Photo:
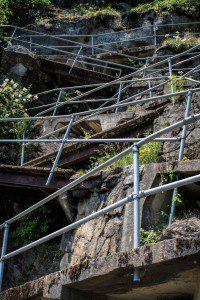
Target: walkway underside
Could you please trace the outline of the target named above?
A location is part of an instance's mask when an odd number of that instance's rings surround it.
[[[125,252],[110,254],[109,256],[92,260],[83,261],[79,264],[74,266],[49,275],[15,288],[10,289],[1,294],[0,299],[4,300],[19,299],[17,300],[34,299],[68,299],[91,300],[95,299],[99,300],[108,299],[158,299],[158,297],[171,296],[178,296],[182,299],[188,299],[196,293],[198,293],[198,288],[200,271],[197,269],[200,263],[199,248],[200,240],[200,236],[198,235],[188,238],[176,238],[162,241],[155,244],[143,246],[130,252]],[[132,282],[133,267],[139,267],[141,270],[141,281],[137,283]]]

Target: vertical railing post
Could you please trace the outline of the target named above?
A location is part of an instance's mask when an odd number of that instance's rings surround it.
[[[70,74],[79,56],[82,50],[83,46],[81,46],[75,58],[69,71],[69,75]]]
[[[21,166],[24,164],[25,160],[25,151],[26,143],[24,142],[22,143],[21,158]],[[27,136],[27,131],[29,124],[30,126],[31,121],[27,121],[29,122],[26,124],[25,123],[23,134],[23,140],[26,140]]]
[[[23,142],[22,144],[21,157],[21,166],[24,164],[25,160],[25,144],[27,143]],[[26,138],[27,130],[27,126],[28,126],[27,124],[24,128],[23,136],[23,140],[27,139]]]
[[[94,54],[94,36],[91,36],[91,46],[92,44],[91,52],[93,56]]]
[[[32,36],[30,36],[30,41],[29,50],[31,54],[32,52]]]
[[[170,85],[171,93],[174,93],[173,81],[172,74],[173,76],[172,69],[172,64],[171,57],[169,57],[168,60],[169,76],[170,78]],[[172,97],[172,102],[174,106],[174,97]]]
[[[4,261],[3,257],[5,256],[6,252],[8,237],[9,229],[9,225],[7,222],[5,225],[3,240],[2,248],[1,253],[0,270],[0,291],[2,291],[3,278],[4,268]]]
[[[58,96],[55,107],[53,112],[53,116],[55,116],[57,112],[57,108],[59,103],[60,102],[63,91],[62,89],[61,89]]]
[[[134,168],[134,212],[134,249],[140,247],[140,201],[138,196],[139,192],[139,168],[139,148],[136,144],[133,148]],[[134,272],[133,279],[135,281],[139,281],[140,279],[139,268],[134,268]]]
[[[15,35],[17,28],[15,27],[10,39],[10,43],[11,42]]]
[[[152,96],[151,83],[150,79],[148,82],[149,90],[149,95],[151,99]]]
[[[147,68],[147,67],[149,63],[149,58],[147,58],[145,64],[145,68]],[[143,73],[143,79],[146,75],[146,69],[145,69]]]
[[[154,43],[155,47],[157,45],[157,41],[156,32],[156,25],[153,25],[153,31]]]
[[[50,184],[55,170],[59,161],[60,157],[62,153],[63,147],[64,149],[65,142],[69,135],[71,128],[72,124],[74,120],[75,115],[73,114],[70,120],[69,124],[65,133],[61,144],[55,160],[54,162],[48,178],[46,184],[47,185],[49,185]]]
[[[184,125],[183,127],[181,140],[180,145],[179,153],[178,157],[178,161],[181,161],[183,157],[183,153],[185,145],[185,143],[187,132],[187,125]],[[176,187],[173,191],[171,207],[169,221],[169,225],[173,224],[172,223],[175,211],[175,197],[177,192],[177,188]],[[192,91],[189,91],[188,94],[187,103],[185,113],[185,118],[189,117],[191,104],[192,94],[193,94]],[[177,179],[178,181],[178,178]]]
[[[120,104],[119,103],[121,99],[122,90],[123,84],[124,83],[120,82],[118,93],[117,101],[116,104]],[[115,112],[116,113],[118,113],[118,107],[116,107]]]

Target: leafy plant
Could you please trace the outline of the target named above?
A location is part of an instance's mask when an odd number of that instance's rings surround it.
[[[87,130],[82,127],[81,126],[81,130],[82,130],[84,135],[84,139],[90,139],[92,135],[92,132]]]
[[[169,82],[167,84],[169,88],[169,90],[164,89],[164,93],[173,93],[171,92],[175,93],[180,92],[183,90],[184,82],[185,81],[183,76],[179,76],[171,75],[173,76],[169,77]],[[177,96],[169,97],[169,100],[173,102],[173,101],[177,101],[181,96],[179,95],[175,95]]]
[[[6,0],[8,4],[8,8],[10,13],[9,19],[11,23],[18,25],[23,25],[28,22],[33,22],[33,20],[42,14],[51,3],[51,1],[49,0],[25,0],[27,1],[21,0]]]
[[[146,230],[142,229],[140,230],[140,234],[141,244],[143,245],[147,244],[154,243],[158,242],[160,236],[160,232],[157,232],[153,230]]]
[[[145,62],[141,60],[139,60],[128,58],[126,62],[124,63],[127,65],[132,66],[130,67],[140,68],[144,66],[145,64]]]
[[[160,151],[160,147],[161,143],[157,142],[151,142],[146,145],[140,149],[139,160],[141,165],[142,164],[154,163],[158,162],[158,159]],[[90,159],[89,170],[90,170],[105,162],[109,159],[117,155],[118,151],[117,146],[111,145],[107,146],[106,146],[99,157],[91,157]],[[133,165],[133,154],[131,153],[121,158],[106,168],[108,169],[106,170],[111,169],[118,167],[122,167],[130,165]],[[121,151],[124,149],[120,149]]]
[[[145,145],[140,149],[140,153],[139,158],[141,164],[155,163],[158,162],[158,158],[160,153],[161,143],[159,142],[149,142],[149,143]],[[147,130],[144,135],[146,137],[150,135],[152,133],[151,130]]]
[[[21,218],[19,222],[19,224],[17,228],[11,232],[12,243],[12,247],[18,247],[26,245],[34,240],[35,240],[46,234],[54,221],[54,219],[52,219],[50,215],[51,213],[50,209],[48,209],[44,207],[41,207],[36,210]]]
[[[68,19],[81,18],[79,17],[89,18],[87,19],[94,17],[104,17],[113,15],[120,16],[120,14],[116,9],[112,8],[111,4],[106,5],[108,6],[100,7],[95,4],[86,3],[84,2],[85,3],[80,3],[80,4],[73,7],[69,12],[65,13],[65,17]]]
[[[141,13],[147,12],[151,10],[153,10],[157,13],[162,14],[169,14],[175,12],[179,12],[179,14],[185,14],[194,17],[198,17],[199,15],[199,6],[200,4],[198,0],[155,0],[153,1],[145,4],[141,4],[134,8],[133,7],[131,11]]]
[[[166,172],[161,174],[161,185],[162,185],[173,182],[175,176],[174,175],[173,169],[172,166],[167,163],[166,164]]]
[[[174,203],[176,208],[178,207],[182,207],[184,204],[182,195],[178,192],[176,192],[174,196]],[[166,219],[166,222],[169,218],[169,215],[168,211],[170,211],[171,205],[172,204],[168,204],[166,208],[166,210],[162,211],[161,210],[161,214],[165,221]]]
[[[8,4],[8,0],[0,0],[0,24],[3,24],[7,23],[8,19],[8,16],[9,18],[11,12],[10,12]]]
[[[175,32],[177,33],[172,37],[170,37],[164,40],[162,44],[163,47],[166,47],[171,49],[175,51],[176,52],[182,52],[187,50],[193,47],[199,43],[200,39],[189,33],[185,33],[184,37],[181,37],[180,33],[179,32]]]
[[[79,90],[75,90],[73,93],[69,93],[64,91],[61,96],[60,102],[65,102],[66,104],[60,108],[58,108],[58,111],[63,113],[61,114],[70,114],[74,112],[78,112],[82,111],[87,110],[89,109],[89,105],[86,103],[75,103],[73,104],[71,103],[67,105],[67,102],[68,101],[72,101],[73,97],[79,96],[82,94]],[[55,96],[54,103],[58,99],[59,93],[56,93]]]
[[[36,17],[35,23],[39,26],[43,26],[47,29],[50,29],[52,26],[51,20],[48,18],[46,18],[42,16],[41,16],[37,18]]]
[[[176,207],[181,206],[183,206],[183,202],[182,195],[180,193],[176,192],[174,196],[174,202]]]
[[[141,147],[139,158],[141,164],[155,163],[158,162],[159,153],[160,151],[160,147],[161,143],[157,142],[150,142],[147,144],[142,148]]]
[[[29,103],[33,101],[37,97],[34,97],[30,94],[28,89],[22,87],[17,83],[12,80],[6,78],[3,82],[0,88],[0,118],[21,117],[25,117],[28,119],[29,115],[25,113],[25,106]],[[12,122],[3,122],[0,128],[0,134],[2,139],[15,139],[22,138],[24,127],[27,123],[26,121],[17,121]],[[8,163],[15,163],[19,160],[19,156],[20,144],[10,144],[12,145],[4,144],[0,144],[0,161]]]

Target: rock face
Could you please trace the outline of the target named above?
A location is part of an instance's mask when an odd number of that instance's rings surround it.
[[[123,299],[140,300],[147,299],[158,300],[162,294],[162,299],[190,299],[199,300],[199,277],[200,273],[198,267],[200,262],[199,249],[200,237],[194,237],[190,239],[188,238],[173,239],[162,241],[148,245],[143,246],[138,249],[127,252],[112,253],[105,257],[100,257],[92,259],[54,273],[25,284],[21,286],[6,290],[0,294],[0,300],[25,300],[29,299],[40,300],[54,299],[103,300],[107,299],[116,300]],[[141,280],[137,283],[133,283],[132,276],[134,267],[140,267]]]
[[[110,254],[122,251],[128,251],[132,249],[133,241],[133,202],[131,202],[122,207],[120,207],[82,225],[73,233],[70,232],[63,235],[61,244],[61,248],[64,253],[61,263],[61,269],[77,264],[79,264],[92,258],[99,257],[105,257]],[[130,165],[129,167],[117,168],[112,171],[107,171],[83,184],[82,189],[77,189],[72,192],[72,197],[78,198],[77,215],[76,220],[79,220],[95,212],[124,198],[132,193],[133,181],[133,169]],[[141,188],[144,189],[150,188],[154,183],[158,171],[151,165],[151,177],[146,177],[144,169],[146,170],[144,166],[140,167],[141,184]],[[160,211],[160,207],[158,203],[152,210],[145,207],[146,211],[148,211],[154,219],[158,218],[158,211]],[[142,215],[142,209],[145,199],[141,199],[141,218],[143,223],[147,214]]]
[[[53,272],[59,270],[60,261],[62,254],[59,248],[59,243],[49,244],[44,244],[32,249],[26,253],[15,257],[9,260],[9,264],[5,264],[5,288],[23,284],[29,281]]]
[[[175,100],[175,105],[169,105],[164,109],[163,114],[158,117],[154,122],[154,131],[160,130],[160,129],[170,125],[183,119],[185,112],[187,100],[187,96],[181,97]],[[196,124],[192,124],[187,127],[187,133],[186,142],[183,155],[187,157],[187,159],[191,159],[199,158],[200,152],[199,153],[200,137],[200,124],[197,122]],[[163,150],[163,159],[166,161],[173,161],[178,158],[178,152],[180,145],[179,141],[175,143],[164,143]],[[200,92],[193,94],[192,98],[191,103],[190,115],[197,114],[200,109],[199,98]],[[178,128],[167,135],[169,137],[174,137],[181,136],[182,128]]]
[[[63,234],[61,247],[64,252],[64,256],[61,262],[61,269],[70,264],[73,265],[93,257],[104,257],[110,253],[119,250],[119,244],[118,242],[122,235],[123,229],[123,220],[124,208],[120,208],[85,224],[79,227],[74,234],[69,233]],[[103,180],[99,178],[94,179],[88,183],[87,182],[86,188],[89,194],[77,190],[72,193],[74,197],[78,197],[79,201],[77,209],[78,213],[76,219],[79,220],[88,215],[98,210],[123,198],[127,195],[127,186],[124,186],[123,182],[128,172],[130,172],[128,168],[123,172],[120,168],[114,173],[110,173],[106,172],[103,176]]]
[[[175,221],[171,226],[166,228],[162,233],[161,240],[170,239],[177,237],[179,238],[184,237],[189,237],[196,236],[198,232],[200,235],[200,219],[194,217],[189,219],[179,220]]]
[[[88,261],[98,259],[103,260],[113,254],[131,251],[133,247],[133,219],[134,213],[133,206],[133,202],[129,202],[124,207],[120,207],[100,217],[90,221],[79,227],[75,230],[67,232],[62,236],[61,245],[59,239],[57,245],[53,248],[49,247],[45,244],[15,257],[6,264],[6,286],[9,287],[21,284],[58,270],[67,268],[71,271],[71,275],[76,277],[75,270],[77,265],[83,268],[87,266]],[[69,203],[77,213],[75,220],[79,220],[90,214],[99,210],[124,198],[133,192],[133,166],[121,167],[99,173],[90,178],[75,188],[69,191],[71,199]],[[145,198],[141,198],[140,202],[141,214],[141,224],[143,228],[147,228],[162,219],[161,211],[165,209],[171,199],[171,192],[167,192]],[[140,187],[142,191],[160,185],[161,175],[167,172],[167,167],[165,163],[144,165],[140,167]],[[196,234],[200,231],[200,224],[198,218],[193,218],[186,221],[178,221],[173,224],[171,229],[167,229],[163,232],[162,239],[167,239],[192,236]],[[200,167],[199,160],[185,161],[174,165],[174,171],[185,175],[198,174]],[[74,179],[78,177],[77,175],[72,175]],[[61,248],[60,255],[58,249]]]

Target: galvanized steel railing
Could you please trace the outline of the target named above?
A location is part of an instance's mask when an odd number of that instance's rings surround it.
[[[56,115],[57,109],[67,104],[69,102],[60,102],[62,93],[66,88],[59,89],[60,92],[55,104],[49,104],[49,107],[35,116],[29,118],[28,121],[32,122],[36,120],[55,119],[70,117],[69,125],[63,127],[37,139],[27,139],[26,134],[27,126],[24,131],[23,139],[13,140],[0,140],[0,143],[22,143],[22,150],[21,163],[24,164],[25,148],[25,144],[38,142],[43,143],[48,143],[55,142],[60,143],[60,148],[50,173],[46,185],[50,184],[54,171],[58,163],[64,147],[65,143],[89,143],[130,142],[135,144],[128,148],[82,176],[22,212],[0,225],[0,229],[4,229],[4,236],[0,264],[0,288],[2,288],[4,262],[15,255],[22,253],[63,233],[73,229],[111,210],[124,205],[130,201],[134,201],[134,243],[133,247],[136,248],[140,246],[140,198],[155,194],[170,189],[174,189],[169,224],[171,224],[174,214],[174,197],[178,187],[195,182],[200,181],[200,175],[198,175],[144,191],[141,191],[139,185],[139,152],[141,147],[150,141],[155,142],[159,141],[174,142],[180,141],[180,146],[178,160],[182,160],[186,137],[187,129],[187,125],[194,123],[200,120],[200,113],[189,117],[192,97],[193,94],[200,91],[200,87],[174,93],[173,88],[172,76],[176,65],[193,59],[199,57],[199,52],[195,53],[196,57],[192,54],[191,58],[183,60],[177,63],[174,61],[199,49],[199,44],[191,49],[180,54],[173,56],[162,61],[149,66],[146,66],[139,70],[108,83],[86,86],[95,88],[80,96],[72,97],[71,102],[77,101],[102,89],[112,86],[119,86],[117,93],[111,98],[102,100],[104,104],[115,102],[115,104],[91,110],[62,116]],[[107,207],[42,238],[16,250],[10,253],[6,253],[9,225],[65,192],[76,186],[88,178],[131,152],[133,153],[134,161],[134,190],[133,194]],[[109,111],[114,109],[117,114],[119,108],[133,105],[147,103],[161,99],[172,98],[179,95],[187,95],[187,104],[184,119],[144,138],[116,139],[70,139],[69,136],[71,127],[91,117],[100,113]],[[122,93],[128,89],[133,83],[139,81],[148,81],[149,87],[147,90],[136,94],[122,100]],[[151,78],[146,74],[149,70],[155,72],[156,68],[167,64],[167,69],[164,68],[165,75],[160,77],[164,82],[160,83],[153,87],[150,81],[159,79]],[[171,93],[157,96],[153,96],[152,93],[155,89],[161,87],[168,82],[171,82]],[[179,127],[183,127],[182,136],[177,138],[167,138],[161,136]],[[198,84],[200,80],[188,78],[189,75],[200,70],[199,65],[182,75],[185,79]],[[66,129],[63,139],[46,139],[50,136]],[[27,121],[27,118],[9,118],[5,119],[0,119],[0,122],[23,121]],[[139,271],[136,267],[134,270],[134,280],[139,280]],[[139,95],[143,95],[149,93],[149,98],[136,100]],[[131,78],[136,75],[142,76],[145,78],[135,79]],[[75,117],[83,116],[83,119],[75,121]],[[52,112],[52,116],[44,116],[47,112]],[[41,94],[53,92],[52,91],[39,93]],[[12,38],[14,38],[16,27]],[[91,102],[96,100],[91,98]],[[40,108],[47,107],[46,105]],[[88,99],[82,101],[88,101]]]
[[[200,114],[197,114],[190,117],[187,117],[180,121],[142,139],[133,146],[128,148],[94,169],[68,184],[59,190],[40,201],[14,217],[4,222],[0,227],[0,229],[4,229],[4,235],[1,259],[0,260],[0,287],[2,287],[3,274],[4,262],[15,255],[22,253],[30,249],[62,234],[70,230],[74,229],[88,221],[93,219],[129,202],[134,200],[134,243],[133,248],[135,249],[140,246],[140,204],[139,199],[142,197],[146,197],[164,191],[177,188],[191,183],[200,181],[200,175],[193,176],[189,178],[181,180],[165,185],[150,189],[145,191],[141,191],[139,185],[139,149],[146,144],[167,133],[179,127],[186,126],[199,120],[200,120]],[[9,225],[58,196],[76,186],[88,178],[131,152],[133,152],[134,162],[134,193],[131,195],[88,216],[42,238],[16,250],[10,253],[6,254],[6,249],[8,237],[8,233]],[[133,279],[136,281],[140,280],[139,273],[139,269],[135,267]],[[188,103],[191,99],[191,95],[189,92]],[[183,143],[181,143],[181,147],[183,147]]]
[[[35,31],[17,27],[7,25],[3,25],[4,28],[12,28],[13,32],[10,41],[14,40],[22,43],[28,44],[30,52],[34,49],[48,49],[58,53],[74,55],[74,59],[70,59],[74,62],[72,63],[73,67],[77,62],[81,63],[79,57],[86,59],[82,63],[84,62],[84,65],[93,65],[93,68],[100,65],[94,62],[100,62],[103,64],[107,63],[114,66],[125,69],[137,69],[130,66],[119,64],[112,62],[105,62],[104,60],[95,58],[94,57],[90,58],[91,62],[87,62],[88,57],[80,54],[85,49],[92,50],[88,52],[94,54],[94,52],[98,53],[102,53],[102,51],[109,51],[101,47],[103,44],[96,45],[86,44],[79,42],[74,41],[75,36],[71,35],[50,35]],[[181,26],[186,23],[180,23],[178,24],[170,24],[151,26],[146,26],[138,28],[132,29],[131,33],[132,32],[146,28],[149,30],[153,30],[154,36],[147,36],[138,38],[134,38],[132,41],[143,39],[148,37],[153,38],[155,46],[157,38],[164,38],[166,35],[160,35],[156,37],[156,32],[155,28],[165,28],[165,31],[168,27]],[[146,62],[151,58],[148,57],[144,58],[140,58],[133,56],[120,53],[114,50],[110,50],[109,52],[115,54],[124,58],[128,58]],[[43,44],[44,42],[44,38],[52,39],[56,43],[62,43],[67,44],[59,46],[53,45],[48,46]],[[123,43],[131,40],[129,34],[123,42],[119,40],[112,42],[108,43],[109,45],[112,43]],[[196,22],[194,23],[187,23],[187,26],[189,31],[190,26],[199,25],[200,22]],[[42,38],[42,44],[40,44],[33,42],[33,38],[39,39]],[[78,47],[78,53],[68,52],[67,49],[73,49],[74,47],[75,51]],[[94,41],[94,37],[99,35],[86,35],[85,37],[91,36]],[[17,31],[22,32],[22,35],[17,35]],[[28,40],[20,40],[20,38],[28,38]],[[85,35],[78,35],[76,37],[82,37]],[[197,35],[200,33],[192,33]],[[122,31],[121,34],[127,31]],[[60,50],[65,48],[67,50]],[[119,35],[119,33],[114,33]]]

